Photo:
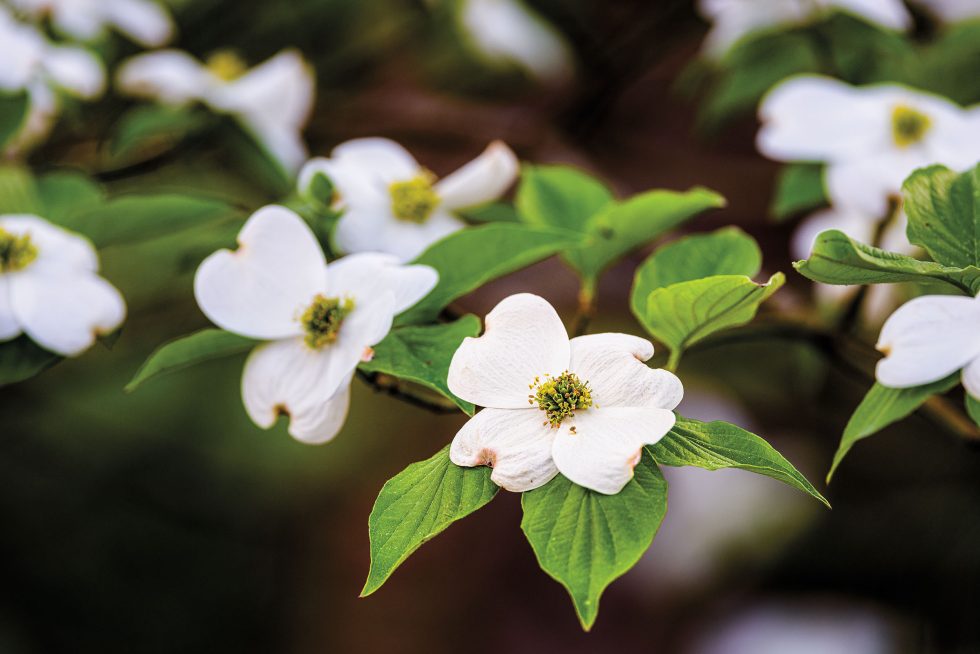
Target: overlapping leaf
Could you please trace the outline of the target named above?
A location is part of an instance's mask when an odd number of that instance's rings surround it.
[[[980,165],[964,173],[958,174],[943,166],[932,166],[915,171],[903,184],[904,207],[908,217],[908,237],[911,242],[924,248],[936,262],[948,266],[961,268],[980,266]]]
[[[259,342],[254,340],[216,328],[208,328],[166,343],[153,352],[126,387],[126,392],[131,392],[150,379],[181,370],[206,361],[245,352],[255,346]]]

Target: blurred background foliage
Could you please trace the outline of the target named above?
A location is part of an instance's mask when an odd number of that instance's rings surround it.
[[[918,414],[855,449],[826,493],[836,509],[826,512],[774,481],[735,471],[666,470],[672,499],[663,531],[640,567],[608,590],[595,631],[582,634],[561,588],[540,572],[519,530],[519,499],[508,493],[420,550],[375,597],[356,599],[368,566],[366,517],[384,480],[447,443],[465,417],[432,415],[356,384],[351,418],[339,439],[321,448],[297,444],[280,427],[265,433],[250,424],[239,403],[240,358],[220,361],[154,382],[129,397],[122,390],[145,357],[161,342],[207,324],[192,301],[191,275],[202,255],[233,240],[238,220],[103,250],[104,273],[126,295],[131,314],[119,341],[0,392],[0,652],[31,652],[617,651],[733,652],[739,630],[769,621],[850,639],[854,652],[967,652],[980,650],[980,626],[973,613],[980,581],[980,463],[975,444],[961,442]],[[542,87],[515,69],[487,70],[460,41],[450,2],[400,0],[295,0],[289,3],[184,0],[171,3],[179,24],[178,46],[200,56],[231,47],[255,64],[287,46],[298,46],[317,68],[317,106],[306,135],[314,155],[348,138],[380,134],[401,141],[438,174],[454,169],[498,137],[527,161],[574,163],[601,176],[620,192],[705,185],[728,197],[729,206],[693,221],[696,232],[736,223],[761,242],[767,269],[789,271],[789,224],[769,222],[768,209],[778,167],[755,153],[753,107],[773,81],[795,71],[833,72],[852,82],[906,80],[966,103],[980,100],[978,24],[964,24],[937,34],[927,22],[913,42],[846,18],[744,42],[721,64],[694,63],[705,28],[688,1],[539,1],[533,5],[567,36],[578,61],[575,79]],[[692,349],[679,370],[688,391],[681,413],[700,419],[731,419],[765,436],[812,479],[823,478],[845,422],[871,381],[819,340],[789,334],[762,342],[749,327],[743,336]],[[66,113],[53,137],[29,159],[37,172],[68,163],[92,174],[114,192],[149,189],[221,197],[246,213],[289,192],[289,184],[230,123],[205,130],[189,119],[187,139],[129,159],[109,146],[137,109],[109,93],[97,106]],[[533,291],[550,299],[569,320],[575,308],[577,280],[555,259],[503,279],[458,303],[479,316],[510,292]],[[627,307],[632,274],[644,252],[617,264],[601,281],[595,331],[641,332]],[[805,312],[810,284],[792,274],[787,285],[763,311]],[[104,47],[111,61],[136,50],[117,38]],[[829,52],[847,55],[827,58],[826,37],[846,41]]]

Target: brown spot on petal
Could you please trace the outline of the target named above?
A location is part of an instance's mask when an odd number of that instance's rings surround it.
[[[877,350],[887,357],[891,354],[892,349],[890,345],[886,344],[876,346]]]
[[[372,360],[375,354],[375,350],[371,347],[365,347],[362,353],[361,358],[361,362],[368,362]]]
[[[273,412],[277,418],[285,416],[286,418],[290,417],[290,413],[288,407],[283,404],[278,404],[273,407]]]
[[[643,448],[641,446],[637,451],[627,462],[628,467],[632,470],[640,461],[642,457]]]
[[[484,448],[478,455],[479,460],[482,462],[482,465],[486,465],[492,468],[496,462],[496,453],[492,450],[488,448]]]

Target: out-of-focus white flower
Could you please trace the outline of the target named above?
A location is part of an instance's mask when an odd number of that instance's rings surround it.
[[[10,148],[16,151],[25,149],[42,139],[48,134],[60,110],[59,91],[83,99],[95,99],[105,91],[105,73],[101,61],[89,51],[81,47],[57,45],[51,42],[33,26],[16,20],[4,7],[0,5],[0,92],[27,92],[30,102],[28,117]]]
[[[654,354],[651,342],[631,335],[611,333],[582,336],[570,340],[554,308],[543,298],[529,294],[516,294],[502,300],[486,317],[484,334],[478,338],[465,338],[452,359],[447,380],[449,389],[459,397],[484,408],[465,424],[452,441],[450,457],[455,464],[465,466],[492,465],[492,481],[509,491],[522,492],[543,486],[560,472],[572,482],[604,494],[617,494],[629,481],[646,445],[656,443],[675,425],[673,410],[684,396],[680,380],[668,371],[649,368],[643,363]]]
[[[337,205],[343,208],[334,236],[335,243],[344,253],[376,251],[393,254],[404,262],[413,259],[433,243],[466,225],[452,212],[494,200],[504,193],[516,177],[519,166],[516,156],[503,142],[492,142],[481,155],[438,182],[432,173],[419,165],[409,152],[393,141],[382,138],[365,138],[348,141],[334,148],[330,158],[315,158],[308,162],[300,174],[299,185],[301,192],[307,192],[317,174],[325,175],[333,184]]]
[[[492,66],[516,65],[531,75],[543,80],[561,81],[570,77],[574,69],[571,50],[562,34],[540,16],[527,7],[521,0],[463,0],[458,15],[460,27],[473,51]]]
[[[819,20],[836,11],[848,13],[889,29],[903,31],[911,27],[911,17],[900,0],[698,0],[699,13],[713,25],[703,44],[704,53],[711,57],[720,57],[745,36],[770,28],[785,28],[807,24]]]
[[[197,302],[207,317],[221,328],[246,337],[268,341],[254,349],[246,362],[242,383],[243,400],[249,417],[262,428],[271,428],[281,414],[290,416],[289,434],[304,443],[323,443],[333,438],[343,426],[349,405],[351,380],[358,362],[371,359],[372,347],[387,335],[394,316],[415,304],[435,286],[439,275],[429,266],[401,266],[391,257],[381,254],[351,255],[328,265],[314,234],[299,216],[284,207],[272,205],[253,213],[240,232],[237,251],[221,250],[206,258],[197,271],[194,285]]]
[[[261,64],[249,70],[237,56],[227,51],[217,52],[204,65],[187,53],[179,50],[165,50],[138,55],[123,63],[117,73],[117,85],[121,91],[134,96],[153,99],[165,104],[177,106],[199,101],[217,112],[232,115],[289,173],[295,173],[309,155],[302,138],[302,131],[312,110],[315,93],[315,81],[312,69],[297,50],[288,49],[283,51]]]
[[[98,275],[98,258],[95,250],[89,241],[33,215],[0,215],[0,341],[10,340],[23,333],[45,349],[66,356],[76,356],[89,348],[98,336],[112,332],[122,324],[126,312],[125,303],[118,290]]]
[[[944,23],[954,23],[969,20],[980,17],[980,3],[976,0],[914,0],[916,4],[920,5]]]
[[[938,381],[961,369],[963,386],[973,398],[980,400],[980,294],[975,298],[952,296],[922,296],[907,302],[885,321],[876,348],[886,355],[876,366],[876,379],[884,386],[896,388],[909,388]]]
[[[109,27],[117,29],[145,47],[155,47],[165,44],[173,37],[174,25],[169,13],[154,0],[7,0],[11,5],[33,17],[38,18],[48,15],[57,31],[80,40],[89,41],[103,36]]]
[[[886,214],[890,200],[899,195],[902,183],[909,174],[919,167],[939,163],[957,170],[972,166],[980,156],[980,133],[976,112],[962,108],[943,98],[894,84],[856,87],[826,77],[807,75],[793,78],[778,85],[763,100],[758,113],[763,124],[757,138],[757,147],[765,156],[782,161],[806,161],[827,162],[825,180],[832,203],[868,215],[882,217]]]

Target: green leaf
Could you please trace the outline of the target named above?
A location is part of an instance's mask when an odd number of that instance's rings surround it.
[[[949,267],[938,263],[922,261],[859,243],[838,230],[828,230],[818,235],[809,259],[794,263],[794,268],[804,276],[814,281],[831,284],[850,285],[881,283],[920,282],[932,279],[945,282],[972,296],[980,291],[980,268],[972,266],[961,268]]]
[[[526,164],[522,167],[520,183],[515,196],[515,205],[522,219],[529,224],[554,227],[574,231],[586,231],[590,219],[608,206],[615,202],[611,191],[598,180],[584,172],[572,167],[561,165],[534,165]]]
[[[433,266],[439,273],[439,282],[431,293],[397,319],[398,324],[422,323],[431,321],[452,301],[476,289],[490,281],[546,258],[560,251],[577,246],[581,243],[575,234],[554,230],[507,223],[495,223],[458,231],[437,242],[416,259],[415,263]]]
[[[466,468],[455,465],[449,459],[449,445],[425,461],[414,463],[384,484],[369,517],[369,530],[371,565],[361,597],[370,595],[381,587],[396,568],[424,543],[443,531],[452,523],[468,515],[488,503],[499,489],[490,479],[491,469],[485,466]]]
[[[677,283],[717,275],[736,275],[755,276],[761,268],[762,255],[754,239],[735,227],[726,227],[712,233],[687,236],[660,247],[637,268],[634,278],[631,297],[631,308],[638,318],[645,316],[649,294],[654,290]]]
[[[980,428],[980,401],[967,393],[966,395],[965,404],[968,414]]]
[[[210,118],[206,113],[190,107],[177,107],[147,104],[135,107],[120,118],[110,143],[110,152],[113,157],[124,159],[142,150],[157,152],[164,151],[175,145],[186,136],[204,127],[210,122]]]
[[[957,372],[945,378],[930,384],[909,388],[900,389],[886,387],[876,382],[862,400],[847,424],[826,479],[829,483],[835,471],[855,443],[876,433],[885,427],[909,415],[933,395],[944,393],[959,383],[961,375]]]
[[[60,171],[45,175],[36,180],[37,192],[43,208],[42,213],[43,217],[59,225],[71,224],[75,216],[100,206],[105,200],[104,192],[100,185],[81,173],[66,171]]]
[[[650,448],[655,460],[662,465],[675,466],[694,466],[710,470],[729,468],[742,469],[770,477],[787,484],[813,497],[829,507],[829,503],[802,474],[764,439],[734,425],[721,421],[703,422],[678,416],[675,426],[664,438]]]
[[[25,167],[17,165],[0,165],[0,214],[25,213],[38,215],[43,212],[44,207],[38,195],[34,178],[30,171]]]
[[[640,317],[640,321],[650,334],[670,348],[671,352],[668,368],[674,368],[684,350],[693,344],[720,330],[745,324],[753,319],[760,305],[782,286],[785,280],[783,273],[775,273],[766,284],[757,284],[748,277],[740,275],[718,275],[706,278],[683,282],[655,290],[649,294],[645,313]]]
[[[822,164],[802,163],[794,163],[783,167],[778,178],[775,194],[770,207],[770,213],[778,221],[824,205],[828,203],[823,177],[824,169]]]
[[[521,527],[533,549],[541,568],[568,590],[583,628],[589,630],[597,617],[601,593],[610,583],[632,567],[649,547],[664,517],[667,507],[667,484],[649,453],[645,451],[632,479],[617,495],[604,495],[579,486],[560,475],[544,486],[522,494],[523,517]]]
[[[27,115],[30,101],[27,92],[7,93],[0,93],[0,150],[12,139],[17,135],[21,128]]]
[[[208,328],[171,341],[158,348],[143,364],[134,377],[125,388],[126,392],[132,392],[149,379],[181,370],[196,364],[210,360],[240,353],[248,350],[257,345],[258,341],[215,328]]]
[[[361,369],[368,372],[386,374],[422,385],[447,397],[469,415],[474,415],[474,405],[462,400],[451,393],[447,385],[447,377],[450,363],[455,352],[465,337],[478,335],[481,329],[480,319],[473,315],[467,315],[451,323],[423,326],[400,327],[392,330],[385,339],[375,346],[375,354],[371,361],[359,365]]]
[[[240,218],[243,214],[242,210],[218,199],[180,194],[148,194],[144,195],[125,195],[112,199],[105,203],[70,215],[60,223],[67,228],[85,235],[99,248],[148,240],[195,227]]]
[[[12,340],[0,344],[0,386],[6,385],[25,380],[38,374],[61,360],[60,356],[44,349],[37,345],[26,336],[21,336]]]
[[[596,279],[605,268],[626,253],[649,242],[703,211],[724,206],[725,202],[723,197],[705,188],[696,187],[685,192],[654,190],[639,194],[625,201],[608,206],[589,220],[586,226],[587,239],[581,248],[567,253],[564,257],[587,279]]]
[[[923,247],[937,263],[955,267],[980,266],[980,164],[973,169],[962,174],[958,174],[943,166],[932,166],[915,171],[903,184],[904,207],[908,216],[908,236],[911,243]]]
[[[468,208],[459,212],[468,221],[480,223],[493,223],[498,222],[517,223],[522,222],[516,210],[511,204],[504,202],[491,202],[479,206]]]

